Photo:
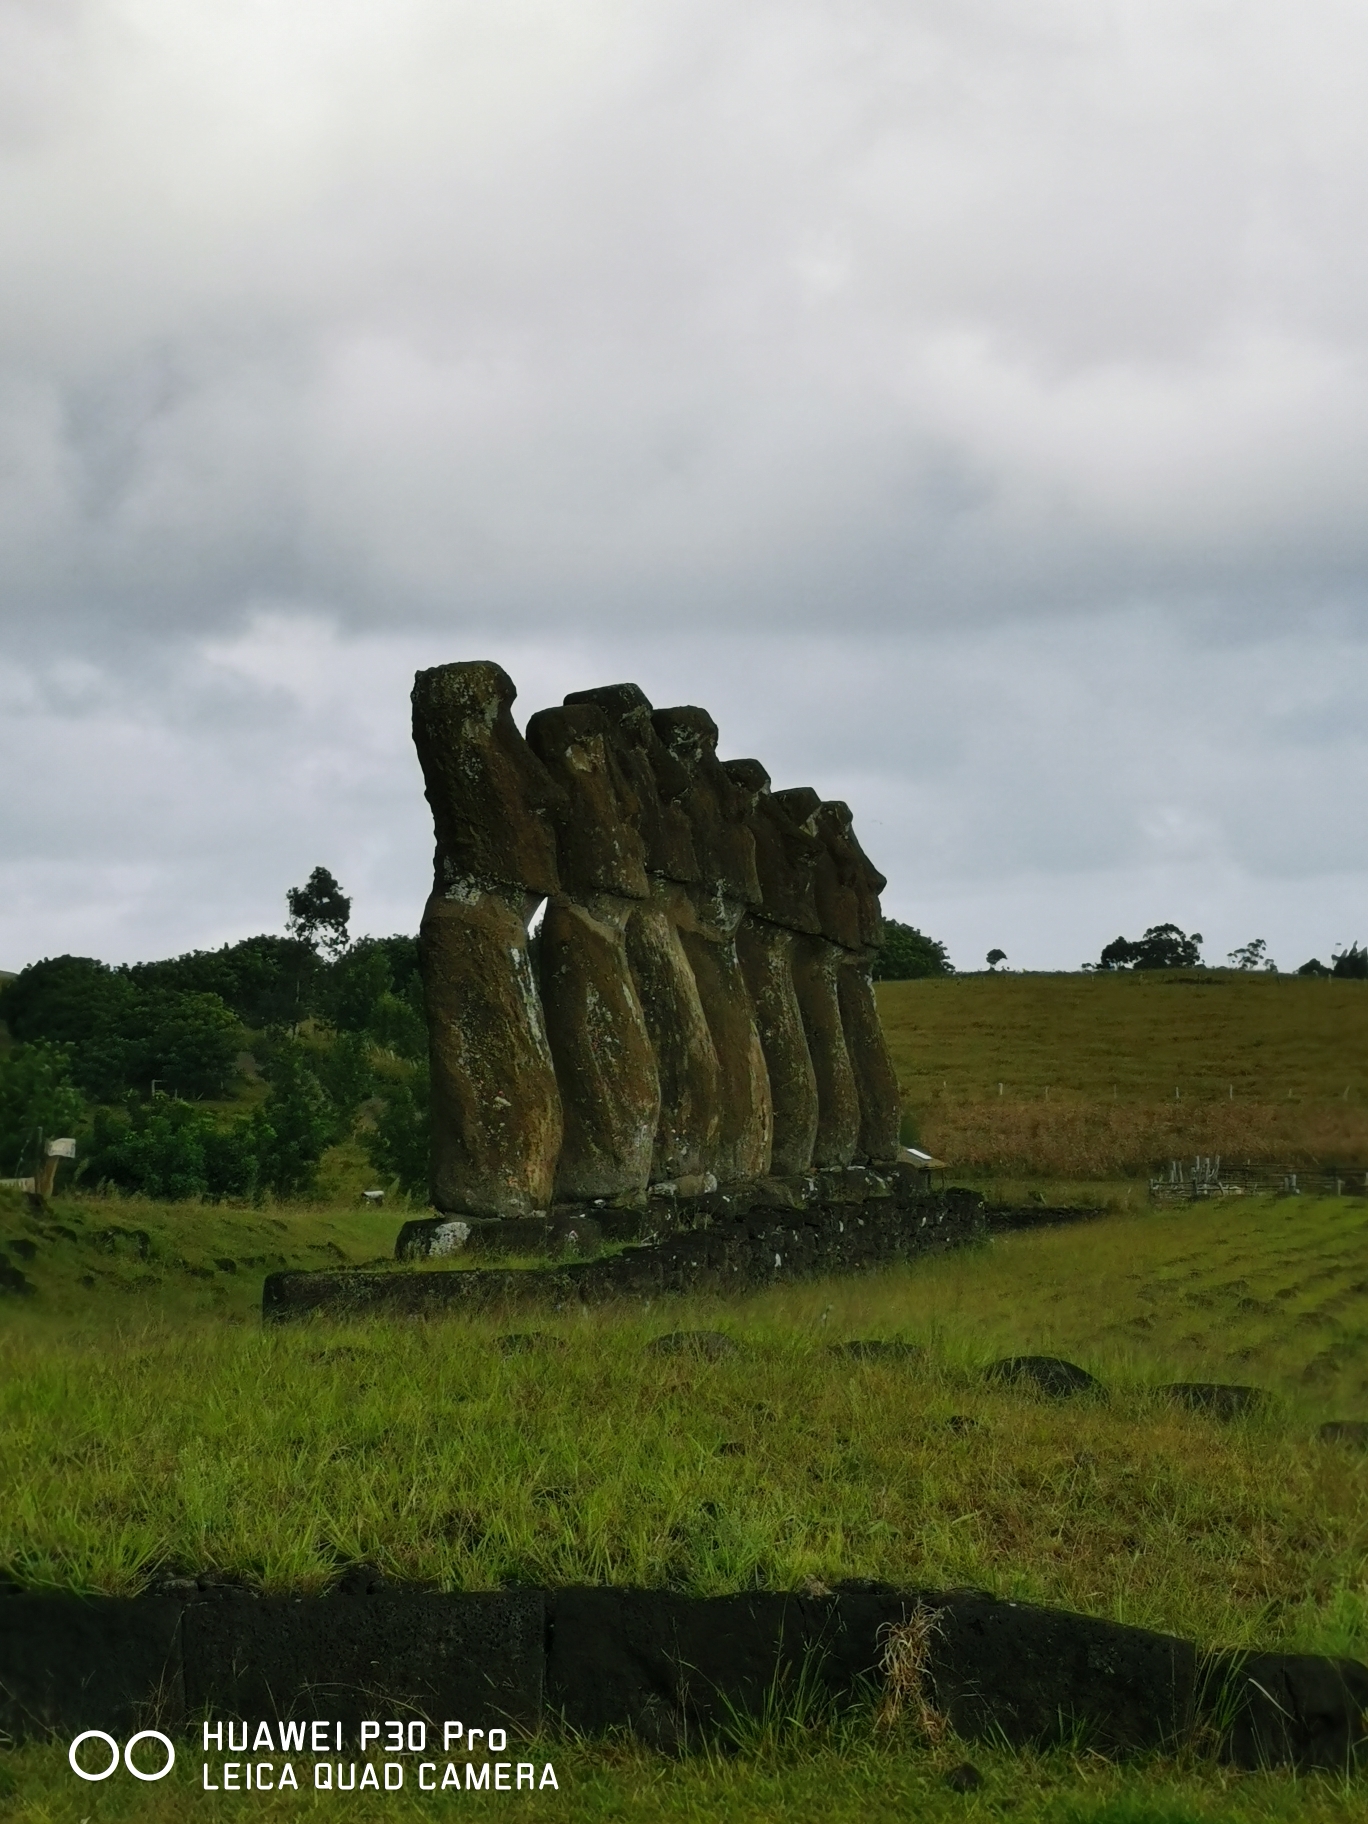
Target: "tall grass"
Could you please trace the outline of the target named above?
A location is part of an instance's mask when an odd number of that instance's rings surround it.
[[[1003,1239],[983,1249],[864,1279],[785,1287],[745,1302],[681,1301],[542,1320],[562,1350],[505,1357],[492,1345],[497,1332],[537,1320],[388,1321],[264,1330],[200,1320],[159,1321],[152,1298],[112,1329],[20,1314],[0,1342],[0,1566],[30,1585],[133,1591],[158,1574],[218,1569],[273,1588],[322,1587],[345,1561],[373,1559],[395,1575],[451,1588],[614,1581],[707,1593],[874,1576],[904,1586],[972,1585],[1226,1642],[1368,1652],[1368,1496],[1362,1459],[1314,1441],[1315,1421],[1362,1411],[1368,1384],[1368,1328],[1362,1320],[1368,1212],[1361,1203],[1247,1200],[1238,1208],[1170,1211]],[[981,1368],[999,1354],[1040,1351],[1070,1355],[1112,1386],[1110,1401],[1053,1406],[983,1381]],[[1228,1427],[1173,1409],[1151,1389],[1177,1378],[1254,1379],[1279,1397],[1267,1415]],[[726,1328],[743,1346],[734,1359],[647,1355],[652,1336],[688,1324]],[[858,1335],[898,1335],[925,1344],[921,1362],[851,1361],[829,1345]]]

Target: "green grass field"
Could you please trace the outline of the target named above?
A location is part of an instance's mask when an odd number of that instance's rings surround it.
[[[0,1193],[0,1246],[36,1289],[0,1305],[0,1570],[28,1586],[129,1592],[168,1572],[220,1569],[270,1588],[320,1588],[357,1558],[441,1588],[613,1580],[699,1591],[820,1587],[852,1575],[922,1586],[969,1585],[1227,1644],[1368,1655],[1368,1456],[1316,1439],[1325,1418],[1368,1418],[1368,1204],[1360,1197],[1243,1198],[1155,1209],[1139,1175],[1166,1152],[1221,1151],[1209,1137],[1237,1110],[1251,1158],[1368,1159],[1358,1068],[1368,1053],[1368,994],[1360,984],[1218,976],[1210,989],[1175,978],[979,977],[880,986],[908,1105],[924,1139],[981,1183],[1105,1198],[1099,1221],[998,1237],[983,1247],[863,1278],[784,1287],[743,1301],[673,1300],[588,1314],[260,1328],[260,1283],[269,1269],[387,1258],[404,1209],[358,1210],[359,1163],[340,1153],[317,1203],[255,1210],[59,1197],[45,1220]],[[1020,1756],[887,1734],[858,1719],[835,1728],[780,1729],[677,1763],[629,1745],[552,1743],[562,1791],[517,1801],[535,1819],[1019,1819],[1025,1824],[1197,1824],[1197,1820],[1348,1820],[1368,1812],[1365,1782],[1234,1775],[1194,1760],[1118,1769],[1087,1755]],[[78,1787],[59,1749],[31,1745],[4,1756],[0,1812],[32,1824],[241,1816],[243,1801],[199,1793],[180,1773],[164,1787]],[[1104,1379],[1111,1397],[1056,1405],[984,1383],[981,1369],[1000,1354],[1061,1353]],[[1274,1396],[1260,1416],[1229,1425],[1172,1408],[1155,1390],[1175,1378],[1252,1382]],[[645,1354],[653,1336],[692,1325],[726,1330],[741,1351],[717,1362]],[[854,1362],[831,1347],[862,1336],[919,1342],[918,1360]],[[445,1802],[405,1794],[348,1804],[348,1816],[426,1817]],[[252,1816],[330,1816],[329,1801],[251,1795]],[[564,1347],[504,1357],[495,1337],[535,1326]],[[967,1754],[987,1776],[978,1793],[949,1792],[943,1773]]]

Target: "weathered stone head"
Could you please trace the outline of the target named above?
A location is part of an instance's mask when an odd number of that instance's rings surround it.
[[[862,947],[860,910],[846,851],[839,845],[833,846],[830,826],[823,828],[821,822],[824,805],[818,794],[809,788],[792,788],[772,795],[779,805],[801,830],[816,840],[818,849],[813,876],[814,901],[821,935],[847,949],[856,950]]]
[[[757,912],[772,923],[794,931],[819,935],[821,928],[816,909],[813,880],[823,849],[821,842],[794,817],[771,791],[769,775],[757,759],[741,759],[724,763],[729,778],[744,793],[751,807],[747,822],[755,842],[757,874],[763,896]]]
[[[883,926],[879,896],[888,881],[870,862],[854,834],[852,812],[843,801],[826,801],[820,806],[814,821],[817,834],[835,860],[842,887],[851,893],[855,899],[861,948],[876,948],[883,942]]]
[[[718,888],[728,897],[745,905],[758,906],[762,898],[755,862],[755,840],[746,824],[754,803],[754,794],[734,783],[717,757],[718,728],[706,711],[693,705],[656,710],[651,721],[662,743],[688,780],[687,789],[678,797],[691,822],[702,881],[706,886]]]
[[[425,794],[432,809],[437,840],[436,889],[441,892],[459,880],[546,896],[559,890],[555,837],[549,813],[561,804],[561,793],[518,731],[510,710],[517,690],[506,672],[492,661],[471,661],[440,666],[417,673],[412,694],[414,739],[425,780]]]
[[[645,848],[645,865],[650,872],[687,884],[700,878],[689,819],[680,801],[689,788],[689,777],[663,745],[654,728],[652,704],[636,684],[623,683],[567,694],[565,705],[592,704],[604,712],[619,779],[625,788],[622,808],[639,833]]]
[[[527,724],[527,743],[562,793],[561,805],[552,813],[558,840],[558,860],[562,889],[581,898],[605,892],[637,900],[649,897],[642,839],[627,814],[636,804],[635,796],[618,766],[612,749],[610,723],[600,706],[586,701],[540,711]]]

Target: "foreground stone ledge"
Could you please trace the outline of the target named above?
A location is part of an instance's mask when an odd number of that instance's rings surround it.
[[[1089,1219],[1099,1211],[1031,1208],[1020,1212],[988,1209],[977,1192],[953,1189],[934,1193],[915,1192],[790,1209],[719,1194],[673,1214],[676,1232],[612,1256],[526,1268],[418,1266],[403,1270],[334,1269],[272,1273],[263,1284],[262,1314],[270,1322],[311,1316],[460,1315],[517,1305],[556,1310],[671,1294],[752,1292],[780,1282],[870,1270],[982,1239],[992,1229]],[[413,1233],[442,1226],[437,1222],[404,1225],[405,1250],[414,1253]],[[612,1232],[606,1215],[600,1227]]]
[[[259,1596],[244,1588],[182,1579],[171,1592],[135,1599],[16,1593],[0,1599],[0,1729],[15,1740],[150,1727],[193,1732],[204,1716],[254,1720],[336,1719],[352,1730],[362,1719],[411,1714],[529,1732],[544,1724],[594,1736],[623,1727],[664,1750],[684,1751],[739,1717],[756,1715],[799,1684],[839,1711],[887,1694],[883,1663],[890,1631],[911,1621],[925,1630],[919,1694],[965,1739],[1000,1739],[1018,1746],[1083,1745],[1112,1756],[1202,1747],[1241,1767],[1290,1766],[1345,1772],[1364,1761],[1368,1666],[1310,1655],[1201,1653],[1193,1643],[1169,1635],[966,1591],[898,1591],[866,1585],[818,1595],[756,1593],[703,1599],[637,1589],[593,1588],[436,1595],[352,1573],[330,1597]]]
[[[468,1312],[520,1303],[554,1309],[695,1292],[739,1293],[817,1274],[859,1271],[978,1238],[986,1231],[980,1204],[939,1199],[897,1210],[890,1204],[788,1212],[765,1209],[717,1215],[698,1227],[604,1258],[522,1269],[423,1267],[408,1271],[316,1271],[272,1274],[263,1286],[263,1317],[274,1321],[318,1313],[343,1315]]]

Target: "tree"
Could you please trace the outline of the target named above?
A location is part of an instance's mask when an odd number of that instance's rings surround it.
[[[40,1143],[73,1134],[83,1119],[84,1104],[72,1080],[69,1048],[41,1041],[16,1045],[0,1059],[0,1175],[27,1177],[41,1164]]]
[[[1300,966],[1296,972],[1297,976],[1329,978],[1332,974],[1332,970],[1317,958],[1313,957]]]
[[[1129,940],[1120,936],[1104,947],[1096,964],[1084,965],[1085,969],[1106,972],[1123,969],[1147,970],[1199,967],[1201,963],[1199,948],[1204,940],[1201,933],[1184,934],[1180,928],[1170,923],[1148,928],[1140,940]]]
[[[262,1113],[270,1137],[263,1142],[260,1167],[261,1183],[279,1196],[297,1195],[312,1187],[321,1155],[337,1131],[337,1111],[312,1067],[306,1048],[294,1040],[283,1045],[271,1071],[271,1094]]]
[[[1361,949],[1355,941],[1347,950],[1332,956],[1332,973],[1335,977],[1353,979],[1368,979],[1368,948]]]
[[[1267,955],[1267,943],[1261,938],[1257,938],[1228,954],[1228,961],[1235,969],[1245,972],[1261,969],[1267,972],[1277,973],[1277,966],[1273,959]]]
[[[30,965],[7,985],[0,1007],[14,1037],[23,1042],[41,1041],[69,1046],[72,1081],[96,1101],[117,1102],[131,1089],[147,1095],[154,1079],[186,1096],[220,1096],[230,1085],[242,1036],[236,1018],[216,992],[182,991],[172,977],[156,975],[156,965],[114,969],[91,958],[64,956]]]
[[[884,939],[873,961],[872,974],[875,980],[905,980],[947,975],[954,972],[944,944],[928,937],[916,928],[888,918],[884,923]]]
[[[316,865],[304,887],[288,889],[286,897],[289,915],[287,929],[291,935],[316,948],[321,946],[330,957],[336,958],[346,948],[351,899],[343,894],[337,881],[326,868]]]
[[[998,965],[1007,960],[1007,954],[999,948],[993,948],[987,954],[986,961],[990,971],[995,971]]]
[[[426,1065],[415,1069],[408,1081],[385,1088],[385,1106],[378,1117],[374,1131],[364,1135],[363,1143],[376,1173],[385,1179],[397,1179],[402,1192],[426,1202],[429,1196],[430,1168],[430,1079]]]

